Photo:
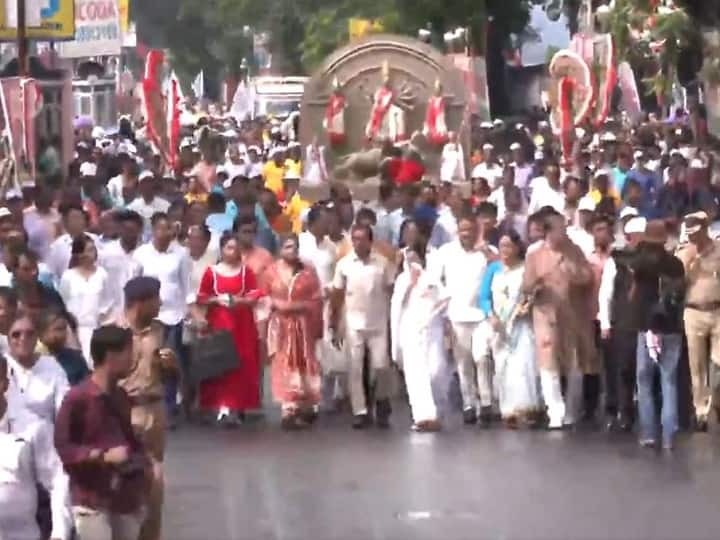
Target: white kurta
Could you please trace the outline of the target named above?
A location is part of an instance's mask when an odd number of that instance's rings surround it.
[[[440,284],[434,281],[429,273],[422,271],[415,286],[410,288],[410,272],[406,270],[397,279],[391,303],[391,332],[393,360],[403,368],[414,423],[439,419],[445,410],[450,378],[450,371],[444,348],[444,336],[443,319],[445,300]]]
[[[52,424],[35,418],[30,421],[18,421],[19,416],[8,410],[0,422],[0,539],[5,540],[36,540],[40,538],[40,532],[36,520],[37,498],[37,485],[41,484],[49,492],[52,518],[52,527],[51,538],[65,540],[70,538],[72,526],[72,518],[70,508],[69,482],[54,447]]]
[[[111,286],[115,313],[120,316],[124,307],[124,287],[131,279],[141,275],[141,268],[138,262],[134,258],[134,250],[127,253],[121,245],[119,240],[115,240],[103,246],[102,250],[99,255],[98,264],[104,268],[108,275],[108,280]]]
[[[78,335],[84,356],[88,364],[92,369],[92,360],[90,354],[90,342],[93,332],[103,321],[112,316],[117,296],[113,292],[114,284],[111,284],[106,270],[98,265],[95,271],[89,278],[85,278],[77,268],[68,269],[63,275],[60,283],[59,292],[65,303],[67,310],[76,317],[78,326]]]
[[[63,400],[69,389],[69,383],[64,370],[53,356],[40,356],[31,368],[27,369],[11,356],[7,355],[7,373],[9,384],[7,395],[8,402],[17,413],[28,413],[53,424],[58,411]]]

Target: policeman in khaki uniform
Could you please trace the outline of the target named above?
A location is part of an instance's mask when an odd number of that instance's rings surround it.
[[[709,217],[705,212],[698,212],[685,216],[684,227],[690,243],[680,249],[677,256],[684,264],[687,284],[684,317],[692,384],[693,402],[696,419],[696,426],[699,431],[707,431],[707,417],[712,407],[720,411],[720,390],[718,377],[720,365],[720,243],[711,239],[708,233]]]
[[[159,540],[161,535],[161,527],[163,492],[163,477],[162,464],[164,459],[166,424],[166,409],[164,403],[164,380],[177,372],[175,353],[171,349],[164,347],[164,325],[156,319],[160,306],[160,281],[151,277],[138,277],[130,280],[125,287],[125,313],[119,324],[131,329],[133,333],[133,365],[129,375],[119,383],[128,394],[132,404],[132,424],[153,462],[154,476],[148,499],[147,517],[143,524],[139,540]]]

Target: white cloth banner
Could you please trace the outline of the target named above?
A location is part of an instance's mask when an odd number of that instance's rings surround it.
[[[60,56],[67,58],[78,58],[92,56],[118,55],[121,51],[122,42],[117,5],[117,0],[75,0],[75,40],[60,43]]]

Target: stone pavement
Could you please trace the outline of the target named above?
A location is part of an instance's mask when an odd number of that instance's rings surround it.
[[[717,516],[720,491],[719,433],[681,437],[675,454],[667,455],[638,448],[633,437],[595,432],[556,433],[466,429],[457,420],[441,434],[411,434],[407,410],[395,415],[391,431],[352,432],[347,417],[326,417],[312,432],[284,433],[280,429],[276,411],[235,431],[223,431],[207,426],[187,426],[170,435],[167,463],[165,540],[532,540],[715,540],[720,538],[720,521]]]

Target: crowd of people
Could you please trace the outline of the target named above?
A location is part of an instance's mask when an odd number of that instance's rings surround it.
[[[182,140],[180,166],[168,175],[158,154],[126,126],[117,133],[79,131],[76,156],[60,188],[49,181],[6,191],[0,212],[0,536],[4,540],[69,539],[73,529],[78,539],[157,540],[161,536],[165,434],[181,419],[200,418],[231,429],[263,407],[263,379],[269,371],[271,398],[280,405],[284,430],[311,429],[319,415],[351,411],[354,429],[389,428],[396,397],[407,394],[414,431],[439,431],[457,411],[466,425],[561,429],[596,420],[612,431],[636,431],[641,445],[672,450],[678,428],[678,368],[689,362],[695,430],[706,431],[710,414],[718,411],[716,366],[720,364],[720,246],[714,238],[720,192],[714,182],[715,156],[686,116],[669,123],[648,122],[632,130],[618,120],[595,133],[578,131],[572,157],[559,157],[557,141],[544,121],[510,128],[501,121],[479,125],[467,179],[458,162],[461,141],[453,136],[444,149],[440,178],[396,185],[391,173],[401,151],[392,150],[380,166],[377,200],[359,200],[348,185],[328,180],[328,197],[313,201],[303,198],[301,145],[271,137],[265,147],[244,144],[231,129],[208,145],[207,132]],[[198,365],[214,353],[217,365]]]

